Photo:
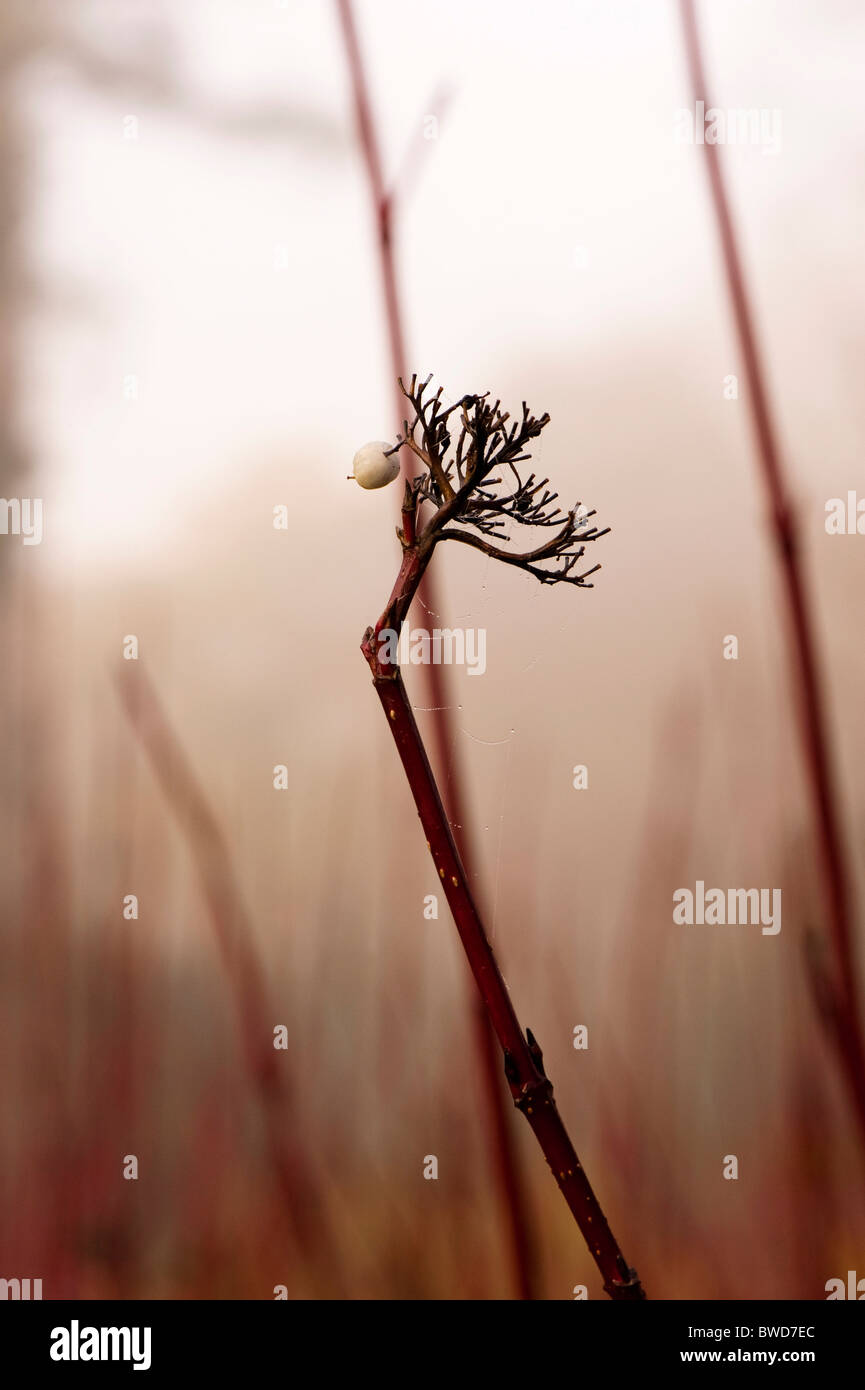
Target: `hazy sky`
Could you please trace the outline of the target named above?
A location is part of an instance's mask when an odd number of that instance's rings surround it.
[[[285,475],[314,468],[339,489],[358,443],[391,434],[386,357],[366,188],[361,177],[340,34],[331,0],[189,0],[182,6],[80,5],[77,18],[84,34],[107,49],[136,52],[135,13],[164,18],[188,96],[231,106],[284,99],[334,127],[332,142],[297,133],[280,140],[233,140],[131,96],[97,93],[54,61],[36,64],[23,91],[38,158],[31,188],[30,257],[48,295],[31,337],[27,404],[47,501],[46,540],[56,563],[140,563],[173,531],[188,532],[202,504],[261,458],[285,458]],[[673,0],[597,0],[419,5],[376,0],[356,7],[387,164],[394,171],[442,84],[452,96],[398,226],[412,362],[456,389],[493,384],[497,364],[542,356],[569,364],[682,328],[696,299],[711,296],[720,331],[727,329],[699,151],[674,141],[675,112],[689,101]],[[755,147],[725,150],[751,254],[768,283],[781,276],[780,308],[796,282],[803,316],[858,294],[858,250],[862,15],[856,4],[738,2],[702,6],[715,103],[780,111],[781,149],[775,156]],[[780,263],[798,244],[817,269],[831,263],[823,285],[802,265]],[[138,119],[138,138],[123,138],[128,115]],[[137,400],[123,396],[128,377],[137,378]],[[692,350],[687,330],[680,350],[685,364]]]

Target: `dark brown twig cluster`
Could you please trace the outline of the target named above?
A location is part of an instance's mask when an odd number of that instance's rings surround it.
[[[413,410],[393,451],[408,446],[424,468],[407,482],[403,511],[404,526],[398,534],[404,547],[415,544],[424,556],[441,540],[458,540],[497,560],[517,566],[547,585],[564,581],[585,588],[600,564],[579,572],[577,568],[589,543],[608,533],[591,524],[594,514],[577,503],[566,511],[558,504],[558,493],[550,491],[548,478],[538,479],[533,471],[523,478],[517,466],[531,459],[527,447],[549,423],[549,415],[533,416],[523,401],[521,418],[513,421],[498,399],[490,404],[489,393],[466,395],[450,407],[442,403],[442,387],[426,396],[431,376],[419,383],[414,374],[407,388],[400,378],[400,388]],[[529,552],[500,548],[510,544],[509,524],[553,529],[555,534]],[[418,530],[417,511],[423,501],[436,509],[425,525]]]

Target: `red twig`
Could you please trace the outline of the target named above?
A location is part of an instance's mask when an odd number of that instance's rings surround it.
[[[732,308],[748,385],[753,427],[769,509],[771,526],[783,577],[792,678],[799,715],[803,751],[817,832],[825,906],[835,958],[835,979],[823,981],[831,996],[831,1008],[827,1011],[860,1126],[865,1138],[865,1052],[853,940],[850,884],[831,761],[812,619],[798,548],[796,522],[767,393],[763,364],[717,144],[704,142],[706,165]],[[679,0],[693,97],[710,108],[693,0]]]
[[[369,89],[355,25],[351,0],[336,0],[350,73],[358,133],[375,214],[379,260],[391,357],[395,369],[392,373],[396,420],[401,421],[402,397],[396,379],[404,374],[406,356],[392,239],[393,202],[385,183],[382,164],[369,95]]]
[[[482,924],[405,690],[398,662],[399,633],[436,548],[472,528],[499,541],[497,546],[482,539],[480,547],[492,556],[519,565],[543,584],[562,583],[584,588],[599,566],[580,572],[577,567],[587,548],[607,534],[574,507],[565,514],[555,504],[557,495],[531,473],[524,479],[516,467],[531,459],[530,446],[549,422],[549,415],[534,416],[523,401],[521,418],[514,420],[488,394],[463,396],[458,404],[444,409],[441,387],[427,395],[430,382],[412,378],[408,387],[399,382],[413,415],[398,443],[423,463],[422,471],[405,482],[399,538],[403,555],[397,578],[381,617],[366,632],[361,646],[401,759],[433,859],[481,997],[504,1054],[505,1072],[515,1104],[526,1116],[604,1279],[604,1288],[613,1299],[640,1299],[645,1296],[636,1273],[626,1263],[578,1160],[555,1105],[540,1048],[530,1032],[523,1033]],[[547,533],[544,543],[503,550],[498,529],[506,520]],[[434,506],[433,515],[422,516],[424,503]]]
[[[219,949],[233,991],[243,1056],[260,1101],[273,1168],[293,1236],[311,1264],[329,1256],[329,1276],[341,1280],[337,1248],[321,1198],[321,1189],[298,1142],[293,1121],[286,1054],[274,1050],[272,1031],[276,1018],[253,946],[251,925],[233,871],[227,842],[145,671],[137,663],[134,673],[121,666],[116,683],[130,722],[149,759],[162,790],[187,839],[199,877]]]
[[[384,309],[390,353],[396,429],[401,428],[404,403],[398,380],[406,375],[405,339],[394,251],[394,228],[395,196],[386,188],[365,68],[355,25],[351,0],[336,0],[350,74],[358,134],[373,207]],[[486,1013],[479,1001],[472,1001],[472,1025],[490,1122],[493,1156],[507,1224],[514,1278],[521,1299],[532,1299],[536,1294],[535,1258],[531,1238],[525,1190],[508,1123],[501,1077]],[[446,678],[440,667],[431,663],[425,669],[435,743],[440,768],[447,766],[453,743]],[[459,763],[451,755],[447,793],[450,822],[459,828],[459,845],[464,860],[470,869],[473,859]],[[396,188],[404,195],[418,155],[418,141],[414,138]],[[438,611],[435,589],[427,575],[420,586],[419,597],[429,611]],[[444,91],[436,98],[440,111],[446,101]]]
[[[473,974],[496,1035],[504,1052],[506,1073],[515,1104],[526,1117],[602,1275],[606,1292],[615,1300],[633,1300],[645,1297],[635,1271],[628,1267],[572,1145],[554,1101],[552,1085],[544,1073],[541,1050],[530,1032],[524,1035],[479,916],[467,880],[398,668],[384,668],[378,658],[376,630],[370,628],[361,647],[373,673],[373,681],[402,761],[428,844]],[[418,581],[409,569],[404,580],[407,588]]]

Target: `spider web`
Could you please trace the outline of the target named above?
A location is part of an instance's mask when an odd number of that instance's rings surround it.
[[[513,724],[505,737],[490,738],[474,732],[463,721],[463,705],[459,703],[441,706],[411,705],[415,712],[430,713],[446,711],[452,714],[452,728],[446,766],[443,770],[446,786],[450,784],[452,770],[461,740],[480,747],[501,750],[497,772],[485,777],[484,801],[499,808],[492,820],[495,825],[495,852],[489,924],[490,941],[494,942],[497,922],[502,872],[502,852],[505,838],[506,818],[510,816],[509,797],[513,748],[520,731]],[[493,559],[488,556],[483,558],[478,601],[455,613],[446,615],[432,608],[417,594],[415,602],[434,626],[471,626],[478,618],[504,642],[514,617],[513,597],[492,600],[489,590],[489,574]],[[528,574],[521,577],[525,604],[536,602],[542,595],[542,586]],[[533,468],[542,473],[543,439],[543,434],[533,444]],[[535,653],[520,670],[524,674],[535,668],[544,658],[540,640]],[[521,626],[526,634],[536,633],[536,626],[531,621]],[[491,826],[482,824],[482,835],[488,834]],[[451,821],[452,829],[461,830],[462,826]],[[559,629],[564,632],[569,625],[566,620]]]

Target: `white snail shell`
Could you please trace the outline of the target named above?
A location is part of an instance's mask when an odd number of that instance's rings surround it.
[[[400,464],[396,454],[387,455],[385,451],[391,449],[392,445],[383,441],[373,441],[364,445],[355,453],[353,461],[353,476],[360,486],[366,489],[376,489],[387,485],[397,477],[400,471]]]

